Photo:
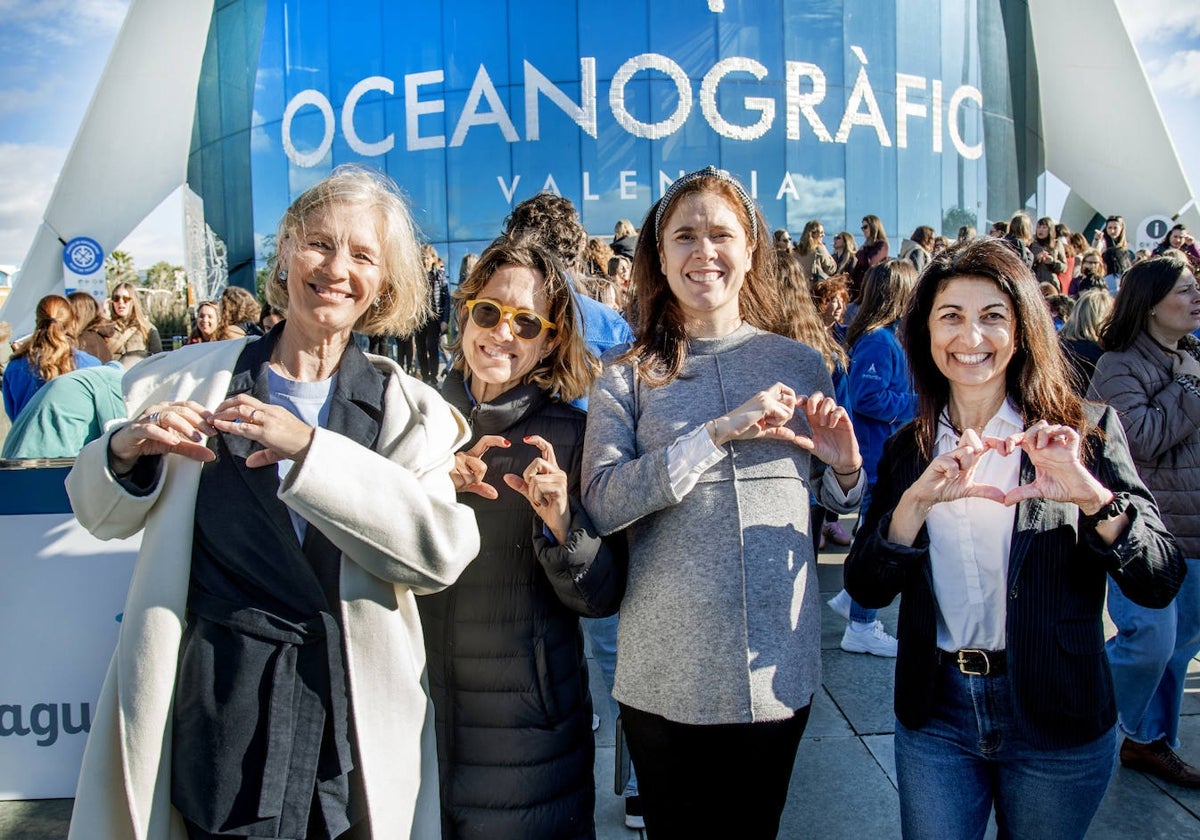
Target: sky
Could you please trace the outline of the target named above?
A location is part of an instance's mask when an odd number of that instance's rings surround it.
[[[20,265],[30,244],[129,5],[128,0],[0,0],[0,53],[5,59],[0,71],[0,265]],[[1137,47],[1193,190],[1200,190],[1200,4],[1189,0],[1117,0]],[[146,268],[162,259],[177,265],[183,262],[182,198],[177,190],[118,247],[132,255],[138,268]]]

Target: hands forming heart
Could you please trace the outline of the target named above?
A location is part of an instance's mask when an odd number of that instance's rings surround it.
[[[965,432],[956,448],[934,459],[912,488],[927,510],[938,503],[969,497],[984,498],[1009,506],[1034,498],[1085,505],[1093,504],[1097,498],[1106,498],[1107,492],[1084,466],[1080,457],[1081,440],[1078,431],[1068,426],[1050,424],[1042,419],[1022,432],[1003,438],[991,437],[982,438],[971,428]],[[1035,480],[1006,492],[995,486],[975,482],[975,473],[983,458],[994,451],[1003,457],[1019,449],[1024,451],[1035,470]]]

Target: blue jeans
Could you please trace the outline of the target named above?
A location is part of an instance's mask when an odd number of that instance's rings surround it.
[[[877,619],[878,610],[863,607],[851,598],[850,617],[850,622],[867,623],[872,623]],[[869,508],[873,483],[867,483],[862,496],[859,509],[859,524],[861,524]]]
[[[599,668],[603,682],[608,693],[606,708],[610,711],[613,721],[619,714],[619,706],[612,696],[617,652],[617,633],[619,622],[619,614],[607,617],[595,619],[582,619],[582,626],[590,641],[594,660]],[[638,796],[638,785],[636,771],[631,762],[629,779],[624,792],[624,796]],[[598,715],[601,711],[601,706],[593,702]]]
[[[1147,743],[1163,738],[1174,748],[1178,746],[1178,724],[1188,664],[1200,649],[1200,560],[1188,559],[1188,575],[1174,601],[1163,609],[1153,609],[1133,604],[1110,579],[1108,590],[1108,611],[1119,632],[1106,645],[1112,671],[1121,732],[1137,742]]]
[[[1056,751],[1031,747],[1018,732],[1007,675],[980,677],[962,675],[954,664],[943,664],[941,690],[929,721],[920,730],[911,730],[896,722],[895,755],[899,787],[902,835],[907,840],[963,840],[984,837],[990,811],[995,807],[999,838],[1053,838],[1057,840],[1083,837],[1103,798],[1115,769],[1117,756],[1115,727],[1091,743]]]

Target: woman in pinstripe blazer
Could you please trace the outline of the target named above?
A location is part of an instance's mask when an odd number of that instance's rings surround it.
[[[917,417],[887,442],[875,495],[846,565],[846,588],[863,605],[882,608],[902,593],[895,695],[896,751],[903,833],[908,838],[982,837],[993,805],[1002,837],[1083,837],[1116,766],[1115,711],[1101,619],[1108,573],[1130,599],[1155,607],[1168,603],[1182,582],[1184,564],[1132,462],[1121,425],[1112,409],[1082,402],[1074,393],[1033,273],[1003,244],[981,239],[938,255],[923,274],[905,317],[903,336],[919,398]]]

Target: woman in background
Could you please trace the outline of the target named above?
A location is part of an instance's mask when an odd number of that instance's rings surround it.
[[[1071,368],[1076,393],[1081,397],[1086,395],[1098,360],[1104,351],[1099,342],[1101,332],[1113,309],[1113,298],[1105,288],[1089,290],[1080,295],[1070,317],[1059,332],[1059,339]]]
[[[811,220],[805,225],[793,255],[799,265],[804,280],[807,284],[834,274],[837,265],[823,243],[825,232],[821,221]]]
[[[1029,244],[1034,257],[1033,268],[1039,282],[1051,282],[1062,293],[1062,286],[1059,276],[1067,268],[1065,251],[1062,243],[1057,238],[1055,222],[1052,218],[1042,217],[1037,220],[1034,238]]]
[[[1200,788],[1200,770],[1178,757],[1179,718],[1189,663],[1200,648],[1200,441],[1200,342],[1191,334],[1200,327],[1200,290],[1190,265],[1179,256],[1167,255],[1138,263],[1127,271],[1100,340],[1106,351],[1097,363],[1088,396],[1112,405],[1120,417],[1139,476],[1154,495],[1167,528],[1178,543],[1189,572],[1176,598],[1169,604],[1147,604],[1130,597],[1115,586],[1109,587],[1108,610],[1118,632],[1107,644],[1123,741],[1119,752],[1122,764],[1188,788]]]
[[[886,260],[888,256],[889,243],[881,220],[876,215],[865,215],[862,220],[861,228],[864,236],[864,244],[857,250],[854,266],[850,272],[851,278],[851,298],[853,303],[858,303],[861,295],[863,281],[868,269]]]
[[[1103,227],[1094,232],[1092,246],[1101,252],[1104,259],[1106,276],[1114,275],[1119,281],[1134,262],[1135,254],[1128,246],[1125,221],[1122,216],[1112,215],[1107,218]]]
[[[114,287],[110,296],[111,309],[115,332],[108,340],[108,345],[114,359],[119,359],[127,352],[141,351],[147,355],[151,355],[162,352],[162,343],[157,329],[144,314],[140,299],[132,285],[127,282],[121,282]]]
[[[221,340],[219,335],[220,325],[220,302],[215,300],[201,302],[196,309],[195,325],[188,339],[187,344],[201,343]]]
[[[873,488],[877,480],[885,441],[913,417],[915,401],[908,363],[896,331],[916,281],[917,272],[908,260],[890,260],[869,269],[864,284],[861,306],[847,333],[846,340],[850,361],[848,380],[851,415],[862,455],[866,483],[860,513],[860,520],[870,503]],[[896,656],[896,639],[885,630],[875,610],[857,604],[843,588],[827,604],[847,622],[840,644],[844,651],[887,657]]]
[[[835,263],[833,274],[844,274],[848,277],[855,263],[857,249],[857,245],[853,234],[848,231],[842,231],[834,236],[834,248],[832,253]]]
[[[76,369],[100,365],[99,359],[75,347],[75,314],[67,299],[58,295],[47,295],[40,300],[35,311],[35,328],[30,338],[15,351],[4,368],[2,389],[4,407],[9,419],[14,420],[36,392],[49,381],[58,376]]]
[[[103,364],[113,359],[106,340],[115,333],[114,324],[102,315],[99,305],[94,296],[86,292],[76,291],[67,296],[74,313],[76,327],[78,331],[76,343],[79,349],[99,359]]]
[[[1152,256],[1160,256],[1170,249],[1177,250],[1184,254],[1193,272],[1200,271],[1200,249],[1196,245],[1191,234],[1183,223],[1178,223],[1171,228],[1166,236],[1152,251]]]
[[[924,269],[933,255],[935,247],[936,235],[934,229],[929,226],[924,225],[916,227],[910,237],[902,245],[901,258],[911,262],[918,274]]]
[[[256,298],[246,289],[236,286],[227,286],[221,295],[219,302],[220,321],[217,330],[218,340],[225,340],[247,336],[262,336],[264,332],[258,321],[260,313],[260,305]]]

